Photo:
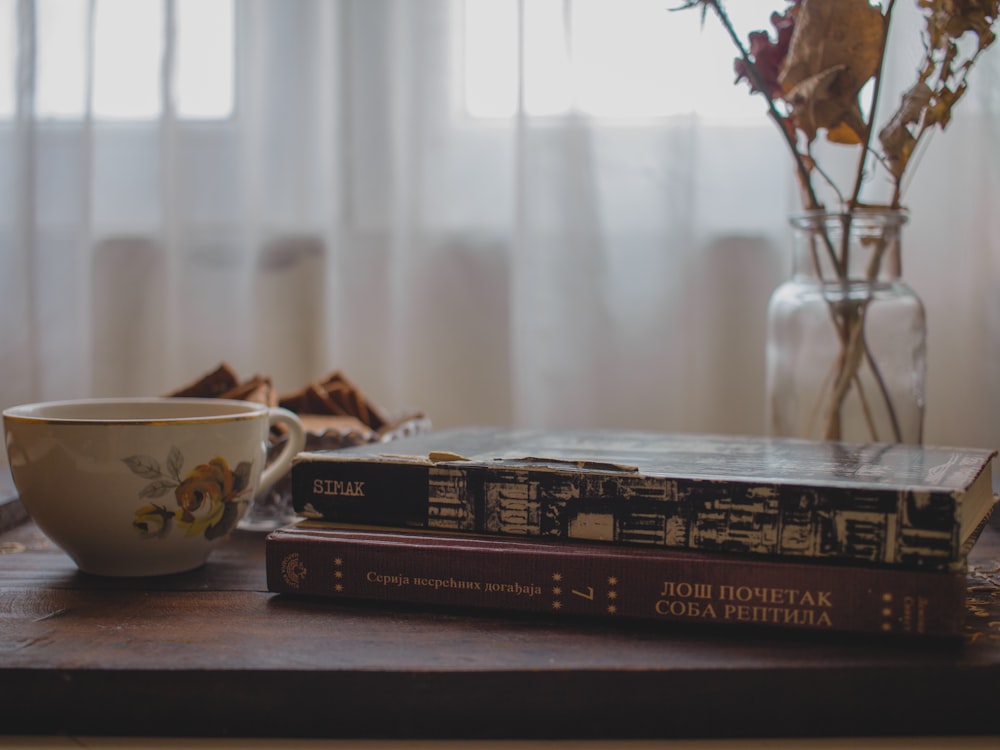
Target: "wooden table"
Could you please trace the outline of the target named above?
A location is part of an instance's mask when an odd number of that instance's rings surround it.
[[[525,617],[505,618],[387,606],[346,605],[272,595],[265,590],[262,535],[239,532],[198,572],[156,579],[119,580],[85,576],[28,521],[0,534],[0,734],[175,736],[524,738],[771,737],[1000,734],[1000,517],[992,522],[974,552],[967,639],[960,644],[648,624],[616,625]]]

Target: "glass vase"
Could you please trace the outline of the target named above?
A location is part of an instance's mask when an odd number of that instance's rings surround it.
[[[859,442],[922,442],[925,402],[926,364],[926,318],[921,299],[901,278],[900,235],[907,216],[902,210],[865,209],[845,213],[809,212],[792,217],[793,241],[793,275],[774,292],[769,303],[766,358],[766,390],[768,433],[775,436]]]

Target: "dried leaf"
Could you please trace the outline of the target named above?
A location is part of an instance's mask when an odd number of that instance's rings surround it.
[[[783,13],[772,12],[770,19],[776,33],[776,38],[773,42],[767,31],[753,31],[748,36],[749,43],[748,50],[760,83],[772,98],[781,98],[783,91],[778,79],[783,63],[788,53],[790,43],[793,33],[799,0],[793,0],[794,4]],[[743,58],[736,58],[734,65],[737,84],[740,80],[747,79],[752,92],[761,91],[760,86]]]
[[[827,130],[827,140],[831,142],[847,145],[861,145],[861,141],[858,134],[864,127],[863,121],[859,125],[858,121],[861,117],[859,111],[856,116],[852,114],[850,119],[846,119],[839,124]]]
[[[879,139],[891,173],[898,179],[902,176],[916,143],[916,138],[911,131],[909,125],[919,125],[930,105],[933,97],[933,91],[925,82],[920,81],[903,94],[899,109],[879,133]]]
[[[844,138],[843,124],[854,133],[854,142],[864,141],[866,127],[857,100],[860,90],[878,70],[883,48],[885,25],[880,11],[865,0],[802,0],[788,52],[779,78],[797,126],[811,141],[820,129],[836,132],[840,138]]]
[[[933,49],[943,49],[953,40],[957,40],[967,32],[971,32],[977,35],[980,49],[984,49],[995,41],[995,35],[991,27],[1000,12],[1000,0],[919,0],[919,6],[927,11],[927,28],[930,44]]]
[[[943,130],[950,122],[951,110],[967,89],[967,84],[963,82],[953,91],[943,85],[936,93],[934,99],[928,110],[925,119],[928,125],[937,125]]]

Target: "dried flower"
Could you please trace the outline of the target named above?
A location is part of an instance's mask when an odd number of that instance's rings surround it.
[[[772,98],[780,98],[782,94],[782,87],[779,80],[782,64],[788,53],[795,24],[795,14],[798,4],[798,1],[784,13],[772,13],[771,22],[776,32],[776,41],[772,41],[767,31],[754,31],[749,34],[749,54],[759,74],[759,81]],[[754,80],[750,72],[751,64],[743,58],[737,58],[734,64],[734,68],[737,75],[736,81],[747,80],[752,91],[759,91],[758,84]]]
[[[744,44],[727,15],[722,0],[689,0],[684,8],[699,7],[718,16],[740,53],[734,64],[737,82],[747,81],[751,91],[766,97],[771,116],[781,129],[794,157],[807,209],[823,208],[812,181],[817,174],[836,192],[845,211],[860,205],[860,195],[870,156],[885,169],[894,187],[890,206],[899,207],[902,180],[919,141],[930,129],[947,127],[954,106],[966,91],[968,73],[981,53],[994,42],[1000,0],[915,0],[925,19],[923,38],[925,54],[914,84],[901,97],[897,110],[889,116],[878,132],[879,152],[871,144],[878,106],[888,33],[896,0],[888,0],[884,9],[865,0],[791,0],[783,13],[772,13],[770,20],[775,36],[764,30],[752,31]],[[846,195],[820,170],[812,152],[815,141],[821,137],[830,142],[859,148],[857,176],[852,193]],[[867,85],[872,91],[866,117],[859,98]]]
[[[739,52],[735,65],[737,82],[748,82],[751,92],[766,98],[769,114],[791,150],[806,210],[826,210],[813,181],[818,177],[837,195],[840,242],[836,244],[823,224],[810,236],[814,253],[824,255],[832,277],[821,281],[841,290],[848,279],[851,224],[857,210],[865,207],[860,196],[869,176],[868,163],[872,158],[888,177],[893,191],[887,205],[866,207],[899,209],[903,180],[922,137],[934,128],[943,129],[949,124],[953,108],[966,91],[968,74],[980,54],[994,42],[999,0],[914,0],[925,21],[922,37],[925,52],[914,83],[901,95],[897,109],[884,118],[873,145],[889,31],[896,0],[887,0],[885,8],[865,0],[789,0],[784,12],[770,15],[775,37],[763,30],[750,32],[745,43],[733,27],[721,0],[688,0],[684,8],[698,7],[717,16]],[[862,405],[869,437],[880,439],[869,406],[877,401],[892,417],[892,437],[898,442],[902,437],[893,400],[867,336],[868,311],[876,300],[870,289],[845,306],[836,292],[827,298],[832,333],[838,349],[821,389],[815,412],[823,414],[823,438],[841,439],[845,405],[849,396]],[[845,194],[821,168],[812,149],[819,139],[858,150],[858,162],[852,191]],[[885,249],[894,240],[892,236],[872,238],[877,245],[863,281],[875,281]],[[870,90],[867,107],[862,106],[861,95]]]

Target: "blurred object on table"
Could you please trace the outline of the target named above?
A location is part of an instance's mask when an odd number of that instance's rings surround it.
[[[195,380],[165,395],[175,397],[225,398],[251,401],[285,408],[299,415],[306,428],[306,450],[333,450],[368,443],[384,442],[430,430],[432,422],[420,411],[393,417],[366,396],[358,386],[338,370],[287,395],[279,395],[270,375],[255,374],[243,381],[230,364],[223,362],[218,367]],[[258,495],[238,527],[245,530],[268,531],[294,521],[296,517],[291,507],[290,475],[286,474],[268,490]],[[271,432],[268,450],[268,461],[279,453],[286,437],[279,429]]]

